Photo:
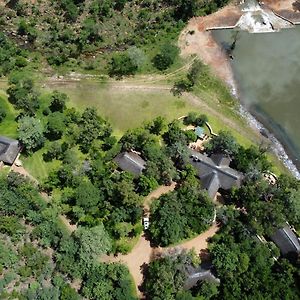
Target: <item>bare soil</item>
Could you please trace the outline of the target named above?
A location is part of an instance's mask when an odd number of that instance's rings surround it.
[[[184,57],[188,56],[192,54],[197,54],[205,64],[210,65],[215,74],[232,87],[234,82],[230,64],[229,57],[221,49],[213,38],[211,32],[206,30],[215,27],[234,27],[242,14],[238,7],[233,5],[229,5],[215,13],[204,17],[199,17],[191,19],[186,28],[184,29],[179,38],[179,46],[181,50],[181,55]]]
[[[102,256],[99,261],[108,263],[119,262],[126,264],[134,280],[138,297],[143,299],[143,295],[140,289],[143,281],[143,275],[145,267],[150,263],[153,258],[165,252],[169,252],[172,247],[163,248],[159,247],[155,247],[151,246],[150,241],[148,240],[146,235],[143,235],[130,253],[126,255],[110,256]],[[208,239],[214,235],[218,231],[218,227],[215,223],[213,226],[206,231],[193,239],[183,243],[176,246],[176,248],[183,248],[189,250],[194,249],[198,253],[206,249],[208,245]],[[177,184],[173,183],[169,186],[161,186],[150,194],[145,200],[144,209],[149,209],[152,200],[159,198],[162,195],[169,192],[174,190]]]
[[[287,19],[295,23],[299,23],[300,21],[300,12],[294,10],[293,3],[297,0],[263,0],[264,4],[271,8],[274,11],[278,14]]]
[[[70,233],[72,233],[77,230],[77,227],[74,223],[73,225],[71,224],[69,219],[67,219],[67,217],[63,215],[59,215],[60,220],[61,220],[66,227]]]
[[[215,74],[221,79],[227,83],[230,87],[234,87],[234,80],[230,64],[230,59],[226,53],[222,50],[213,38],[211,32],[207,29],[218,27],[233,27],[242,15],[240,8],[236,5],[230,4],[213,14],[203,17],[198,17],[191,19],[186,28],[182,32],[179,38],[179,46],[181,50],[181,55],[184,57],[195,54],[206,64],[210,66]],[[283,17],[293,22],[300,22],[300,12],[295,12],[292,5],[295,0],[265,0],[264,5]]]

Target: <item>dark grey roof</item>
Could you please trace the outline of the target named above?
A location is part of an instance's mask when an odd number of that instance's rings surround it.
[[[210,269],[202,268],[203,267],[195,268],[190,266],[190,267],[187,268],[187,278],[184,284],[184,289],[188,290],[195,286],[199,281],[206,281],[218,284],[220,282],[219,278],[215,277],[213,273],[212,273]]]
[[[285,226],[284,228],[277,229],[273,235],[271,236],[271,240],[277,245],[283,255],[285,255],[291,252],[293,252],[300,253],[300,244],[298,239],[294,232],[293,232],[289,226]]]
[[[3,161],[4,163],[12,165],[14,162],[17,156],[21,150],[21,146],[19,142],[16,140],[10,139],[6,137],[0,136],[0,161]]]
[[[243,175],[235,170],[229,167],[230,160],[226,157],[222,155],[213,155],[210,157],[190,149],[191,155],[190,163],[196,168],[198,175],[202,183],[203,188],[207,190],[209,195],[213,198],[216,194],[219,188],[226,190],[228,190],[235,186],[239,187],[243,178]]]
[[[221,154],[215,154],[211,155],[211,158],[214,163],[218,166],[229,166],[230,162],[230,159],[227,157]]]
[[[122,152],[115,157],[114,160],[121,170],[127,171],[137,176],[141,174],[144,169],[145,169],[146,163],[137,153],[133,152]]]

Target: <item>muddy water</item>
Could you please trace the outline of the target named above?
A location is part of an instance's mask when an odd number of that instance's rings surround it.
[[[283,144],[300,171],[300,26],[292,29],[285,29],[280,32],[252,34],[247,32],[239,32],[233,54],[234,58],[231,62],[238,88],[240,98],[245,107],[262,122]],[[235,34],[230,30],[217,30],[212,33],[217,41],[225,48],[229,49],[234,40]]]

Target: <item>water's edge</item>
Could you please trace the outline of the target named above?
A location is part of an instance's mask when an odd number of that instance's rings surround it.
[[[229,86],[232,96],[237,100],[239,104],[238,111],[241,116],[246,120],[248,125],[252,128],[256,130],[263,131],[268,133],[268,138],[271,143],[272,147],[272,151],[276,156],[284,165],[291,173],[293,176],[300,180],[300,173],[298,169],[292,159],[288,154],[288,149],[285,148],[284,143],[280,142],[279,138],[277,138],[275,132],[270,132],[270,130],[266,128],[264,124],[257,119],[255,115],[246,109],[242,104],[243,103],[240,96],[238,86],[237,80],[234,79],[234,81],[226,82]],[[235,78],[235,75],[231,65],[230,66],[233,78]],[[219,44],[218,41],[215,42]]]

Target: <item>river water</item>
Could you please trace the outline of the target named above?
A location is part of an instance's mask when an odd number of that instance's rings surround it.
[[[224,49],[228,49],[236,37],[236,42],[235,47],[232,53],[234,58],[231,62],[237,86],[240,99],[243,105],[277,137],[281,141],[289,155],[293,160],[299,171],[300,169],[300,26],[290,29],[284,29],[280,32],[264,33],[249,33],[245,31],[223,30],[215,30],[213,33],[214,37]]]

